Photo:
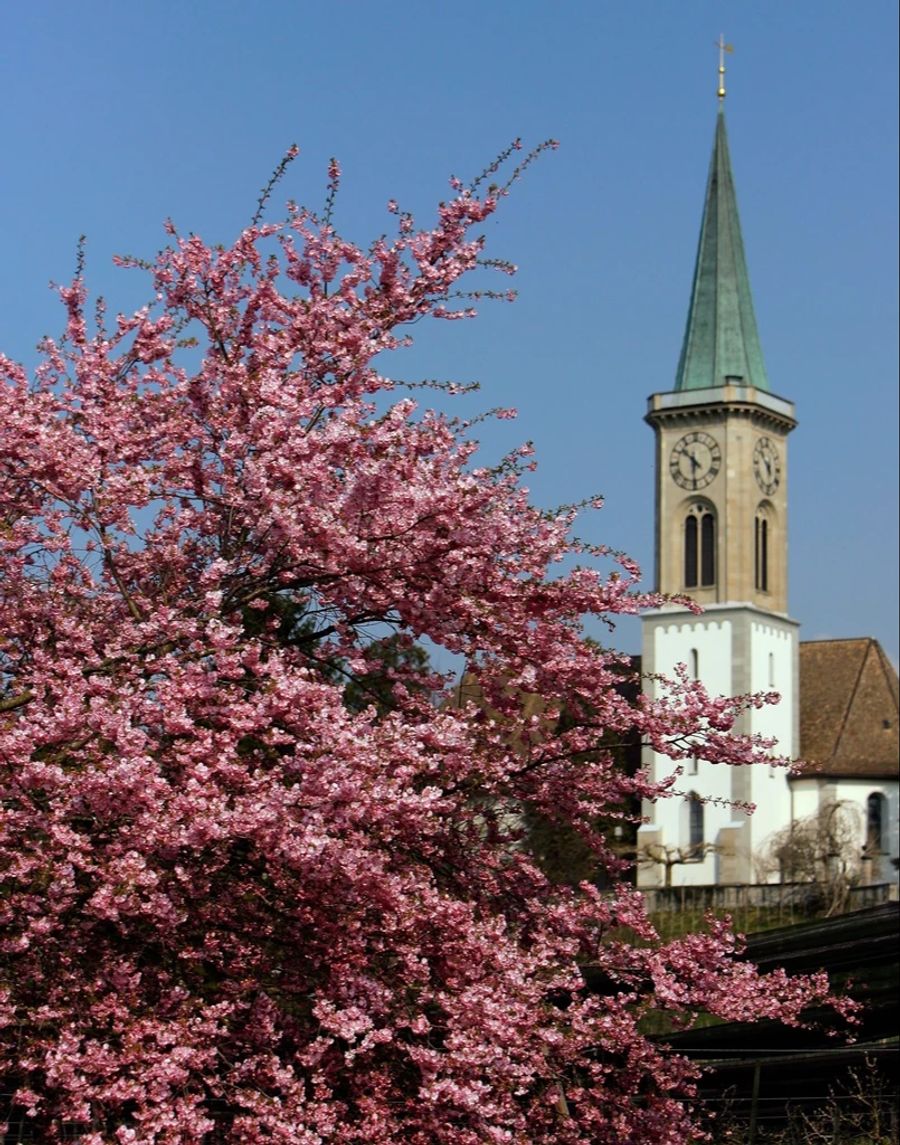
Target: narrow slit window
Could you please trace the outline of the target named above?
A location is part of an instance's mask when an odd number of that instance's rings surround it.
[[[715,521],[712,513],[706,511],[701,518],[701,585],[710,586],[715,584]]]
[[[769,540],[768,519],[760,512],[755,519],[755,542],[754,546],[755,558],[755,586],[758,591],[768,592],[768,558]]]
[[[697,793],[692,793],[689,797],[689,846],[695,857],[700,859],[704,840],[704,806]]]
[[[686,518],[684,531],[685,543],[685,561],[684,578],[686,587],[696,587],[698,583],[698,522],[696,516],[692,513]]]
[[[768,592],[768,521],[764,518],[759,523],[759,530],[761,538],[761,542],[759,556],[759,587],[764,592]]]

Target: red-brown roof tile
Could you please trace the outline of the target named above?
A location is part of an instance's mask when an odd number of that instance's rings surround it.
[[[900,773],[900,738],[898,734],[898,676],[876,640],[869,638],[800,642],[800,755],[807,763],[805,774],[869,778],[897,778]]]

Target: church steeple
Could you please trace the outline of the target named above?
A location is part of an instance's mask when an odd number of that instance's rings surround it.
[[[780,617],[787,616],[787,437],[796,424],[793,403],[771,393],[758,337],[736,203],[724,116],[725,88],[724,37],[719,40],[718,111],[687,325],[674,389],[650,396],[646,418],[657,434],[656,523],[657,588],[663,593],[687,593],[703,606],[742,604]]]
[[[728,147],[724,110],[724,66],[720,63],[719,106],[688,316],[675,384],[675,391],[706,389],[736,384],[767,391],[769,387],[754,312],[741,232]]]
[[[678,664],[715,695],[738,695],[776,689],[782,697],[778,707],[743,712],[739,730],[777,740],[779,754],[798,755],[798,624],[788,616],[788,438],[796,423],[793,403],[770,392],[756,327],[736,205],[724,118],[724,54],[730,48],[719,39],[718,115],[687,325],[675,389],[649,395],[646,417],[656,441],[655,521],[656,588],[672,597],[690,597],[704,609],[699,615],[676,601],[642,615],[642,666],[648,696],[665,694],[659,678],[672,675]],[[791,788],[774,769],[744,768],[724,769],[700,757],[683,761],[679,787],[685,798],[644,803],[637,855],[689,855],[676,876],[683,884],[753,883],[754,859],[769,832],[793,818]],[[656,779],[672,773],[672,760],[647,749],[643,763]],[[657,886],[664,878],[661,864],[645,861],[638,869],[638,886]],[[750,802],[760,806],[762,814],[748,820],[739,809]]]

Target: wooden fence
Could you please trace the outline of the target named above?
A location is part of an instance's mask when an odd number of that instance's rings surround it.
[[[680,912],[703,913],[707,911],[728,912],[751,908],[811,915],[817,913],[821,900],[821,890],[814,882],[798,883],[714,885],[692,885],[663,888],[650,888],[642,890],[648,913]],[[847,894],[846,913],[896,900],[896,885],[890,882],[870,885],[849,887]]]

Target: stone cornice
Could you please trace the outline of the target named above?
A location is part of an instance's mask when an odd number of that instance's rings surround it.
[[[652,426],[665,422],[681,422],[687,424],[696,421],[708,422],[711,417],[723,420],[732,417],[742,417],[786,434],[796,427],[795,408],[792,402],[751,386],[744,385],[737,381],[728,381],[722,386],[708,388],[657,393],[649,397],[645,420]]]

